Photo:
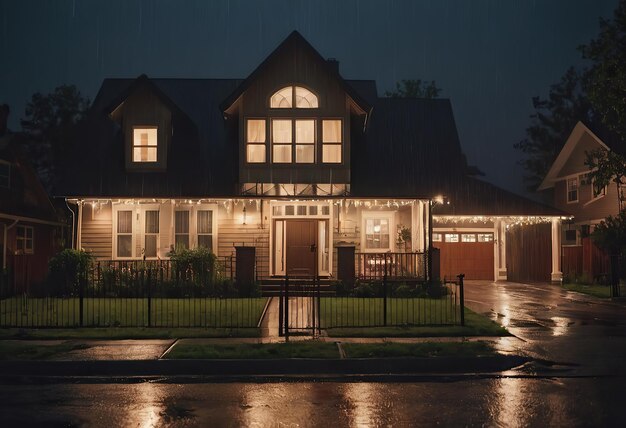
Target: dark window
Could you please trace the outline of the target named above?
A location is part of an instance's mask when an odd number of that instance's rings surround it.
[[[576,234],[577,236],[576,230],[566,230],[565,233],[565,240],[569,242],[576,241]]]

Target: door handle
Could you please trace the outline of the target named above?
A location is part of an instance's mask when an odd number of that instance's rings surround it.
[[[311,244],[310,246],[310,250],[311,252],[315,252],[317,248],[318,247],[314,244]]]

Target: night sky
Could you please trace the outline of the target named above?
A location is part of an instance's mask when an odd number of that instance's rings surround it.
[[[452,102],[461,143],[470,164],[476,165],[488,175],[484,179],[514,191],[523,192],[522,169],[515,164],[520,155],[512,146],[523,137],[532,111],[532,96],[547,96],[550,84],[558,81],[569,65],[583,65],[577,46],[587,42],[598,33],[598,17],[610,17],[619,0],[529,0],[325,1],[185,1],[109,0],[105,1],[55,0],[46,1],[0,0],[0,102],[11,105],[10,129],[17,130],[27,101],[36,90],[46,93],[62,83],[75,84],[92,100],[105,77],[134,77],[144,72],[150,77],[245,78],[292,30],[298,30],[323,56],[338,58],[342,77],[349,79],[376,79],[380,96],[400,79],[434,80]]]

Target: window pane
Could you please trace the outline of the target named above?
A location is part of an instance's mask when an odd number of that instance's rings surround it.
[[[323,135],[323,143],[342,143],[341,120],[323,120],[323,127],[322,131]]]
[[[445,241],[448,242],[459,242],[459,235],[457,234],[445,234]]]
[[[324,144],[323,147],[322,159],[323,163],[341,163],[341,156],[342,158],[341,152],[342,146],[335,144]]]
[[[202,210],[197,212],[197,232],[199,233],[208,234],[212,232],[212,211],[206,210]]]
[[[302,87],[295,87],[295,91],[296,107],[299,108],[318,108],[318,100],[317,96],[307,89]]]
[[[315,141],[315,120],[296,120],[295,124],[296,130],[296,144],[313,144]]]
[[[433,242],[441,242],[442,240],[442,235],[439,233],[434,233],[433,232],[432,237]]]
[[[292,143],[292,120],[272,120],[272,141],[275,143]]]
[[[296,145],[296,163],[314,163],[314,145]]]
[[[200,247],[204,247],[210,250],[212,250],[212,236],[210,235],[198,235],[198,246]]]
[[[176,234],[175,237],[175,249],[182,248],[188,249],[189,247],[189,235],[187,234]]]
[[[132,235],[118,235],[117,240],[117,257],[132,257]]]
[[[265,145],[259,144],[247,144],[247,163],[264,163],[266,160],[266,149]]]
[[[133,162],[157,162],[157,147],[134,147],[133,152]]]
[[[175,233],[180,234],[189,234],[189,211],[175,211]]]
[[[24,227],[22,226],[17,228],[16,233],[18,238],[24,238],[26,232]]]
[[[476,242],[476,235],[474,234],[462,234],[461,239],[462,237],[462,242]]]
[[[270,108],[292,108],[292,101],[293,87],[289,86],[281,89],[274,94],[272,96],[270,100]]]
[[[316,206],[309,206],[309,215],[317,215],[318,211],[318,207]]]
[[[305,206],[297,206],[297,215],[306,215],[307,211],[307,207]]]
[[[247,121],[247,142],[256,143],[265,143],[266,132],[265,128],[266,124],[265,120],[260,120],[252,119]]]
[[[273,163],[290,163],[292,154],[291,149],[291,145],[273,145]]]
[[[147,257],[156,257],[157,255],[157,235],[146,235],[145,238],[145,242],[144,255]]]
[[[133,128],[133,146],[157,146],[157,128]]]
[[[145,233],[159,233],[159,211],[152,210],[145,212]]]
[[[31,227],[26,227],[25,230],[26,233],[25,234],[27,238],[32,239],[33,237],[33,230],[35,230]]]
[[[126,211],[118,211],[118,218],[117,233],[132,233],[132,211],[128,210]]]
[[[485,233],[487,234],[479,234],[477,235],[478,239],[478,242],[492,242],[493,240],[493,234],[489,233]]]
[[[290,205],[285,207],[285,215],[294,215],[294,206],[292,205]]]

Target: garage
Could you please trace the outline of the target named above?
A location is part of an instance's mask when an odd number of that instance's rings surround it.
[[[465,232],[451,231],[438,231],[433,233],[433,247],[440,249],[440,274],[441,278],[454,278],[461,273],[465,274],[465,279],[488,280],[494,280],[494,236],[493,232],[480,231],[469,231]]]

